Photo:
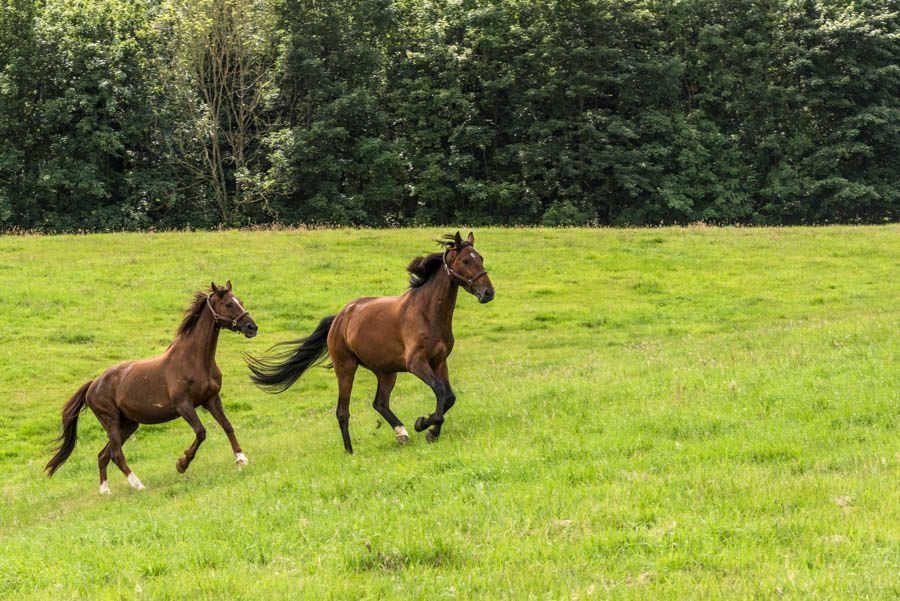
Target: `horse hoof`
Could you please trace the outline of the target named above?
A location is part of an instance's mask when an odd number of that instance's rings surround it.
[[[248,465],[249,461],[245,455],[241,452],[235,454],[236,459],[235,460],[236,465],[240,467],[240,466],[244,466]]]
[[[418,417],[415,422],[415,423],[414,427],[417,432],[421,432],[422,431],[427,427],[425,424],[425,417]]]
[[[426,440],[426,442],[431,443],[433,443],[437,441],[439,437],[439,435],[434,434],[431,430],[427,431],[425,436]]]
[[[105,495],[110,495],[112,494],[108,484],[108,481],[105,481],[100,484],[99,490],[100,494]]]
[[[176,468],[178,472],[182,474],[186,472],[187,467],[188,466],[183,464],[183,462],[180,458],[176,463]]]
[[[409,438],[408,433],[403,425],[401,425],[394,428],[396,435],[396,439],[398,443],[403,444],[408,442]]]
[[[145,487],[136,475],[132,471],[128,476],[128,480],[130,485],[135,489],[140,491],[145,489]]]

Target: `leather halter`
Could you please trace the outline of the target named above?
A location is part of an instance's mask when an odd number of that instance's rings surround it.
[[[213,316],[217,327],[229,327],[228,322],[230,321],[230,328],[236,328],[239,320],[249,313],[246,309],[239,315],[231,320],[222,316],[215,311],[210,303],[210,299],[214,293],[211,292],[207,297],[206,304]],[[219,322],[224,320],[224,324]]]
[[[467,279],[449,267],[446,257],[450,249],[444,251],[442,259],[444,269],[449,276],[463,286],[467,291],[472,292],[471,288],[474,283],[483,276],[487,275],[487,271],[483,269],[473,277]]]

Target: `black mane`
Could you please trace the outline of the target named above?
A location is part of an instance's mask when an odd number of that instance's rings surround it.
[[[176,336],[190,333],[195,326],[206,304],[207,294],[203,292],[196,292],[193,300],[191,304],[185,312],[183,319],[176,332]]]
[[[457,246],[455,235],[448,234],[436,241],[444,249],[440,252],[434,253],[424,256],[420,256],[413,259],[406,268],[410,275],[409,288],[418,288],[426,284],[439,269],[442,265],[444,252],[454,248],[459,250],[472,245],[465,241]]]

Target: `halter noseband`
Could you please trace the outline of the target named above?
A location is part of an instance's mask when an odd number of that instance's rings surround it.
[[[471,293],[471,288],[474,283],[483,276],[487,275],[487,271],[483,269],[477,274],[471,278],[467,279],[449,267],[446,257],[450,249],[444,251],[442,259],[444,269],[451,278],[456,280],[458,283],[462,284],[465,289]]]
[[[218,314],[213,308],[210,302],[210,299],[214,293],[209,293],[206,299],[206,304],[213,316],[217,327],[221,327],[223,324],[219,321],[225,321],[225,327],[228,327],[228,319]],[[236,328],[239,320],[249,313],[246,309],[242,313],[230,321],[231,328]]]

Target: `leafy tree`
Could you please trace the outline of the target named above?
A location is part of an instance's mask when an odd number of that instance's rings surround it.
[[[7,182],[1,195],[13,212],[13,224],[24,228],[67,229],[120,229],[152,226],[150,215],[172,199],[173,188],[151,174],[157,169],[151,140],[156,124],[153,111],[153,73],[148,68],[148,54],[153,50],[146,31],[147,15],[141,5],[123,0],[97,0],[77,2],[50,0],[37,6],[18,1],[3,13],[2,37],[15,36],[5,45],[12,60],[4,65],[5,90],[1,118],[9,129],[5,146],[14,148],[4,161]]]
[[[692,222],[783,224],[896,220],[900,214],[900,13],[895,0],[459,0],[145,0],[0,0],[0,226],[60,230],[233,225],[266,222],[384,225],[421,224],[647,224]]]

